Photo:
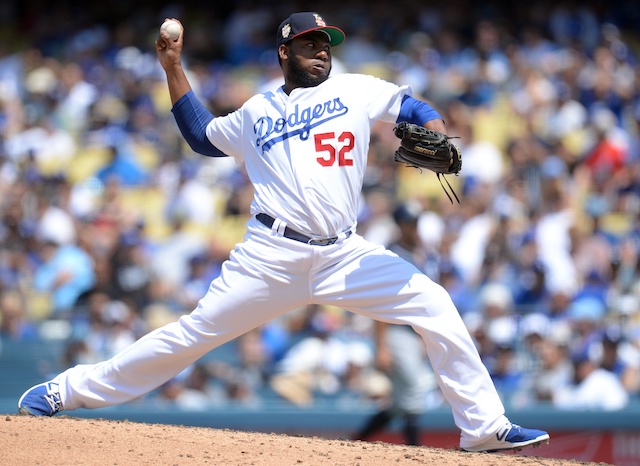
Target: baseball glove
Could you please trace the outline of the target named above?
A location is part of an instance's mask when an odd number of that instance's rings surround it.
[[[402,141],[395,153],[395,161],[406,164],[411,167],[429,170],[435,172],[447,196],[453,202],[451,197],[442,183],[443,177],[451,192],[459,203],[459,199],[449,183],[442,175],[449,174],[458,174],[462,166],[461,152],[457,146],[451,143],[451,137],[439,132],[414,124],[406,122],[401,122],[394,129],[394,134]]]

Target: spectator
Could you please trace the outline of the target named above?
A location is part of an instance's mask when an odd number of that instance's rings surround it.
[[[573,368],[569,354],[569,347],[571,343],[571,328],[563,322],[557,322],[552,325],[547,336],[542,341],[537,350],[540,361],[540,366],[529,373],[529,384],[535,401],[546,403],[552,403],[555,391],[560,391],[571,385],[573,378]]]
[[[113,300],[103,291],[95,289],[87,293],[83,305],[77,306],[75,314],[72,319],[72,338],[67,349],[67,360],[85,363],[93,363],[105,358],[112,356],[141,336],[142,332],[142,324],[134,313],[125,303]]]
[[[143,246],[144,241],[139,231],[128,231],[122,233],[118,243],[111,256],[109,269],[111,273],[110,283],[111,287],[110,293],[113,298],[124,302],[131,306],[135,312],[139,312],[150,303],[149,290],[152,279],[151,267],[146,251]]]
[[[545,311],[549,318],[553,320],[561,320],[566,319],[568,310],[574,295],[573,291],[560,286],[556,288],[553,284],[549,283],[550,291],[548,296],[544,304]]]
[[[572,241],[572,233],[576,226],[576,214],[574,205],[568,189],[563,183],[561,178],[545,179],[542,188],[543,197],[542,201],[544,208],[535,226],[535,238],[538,248],[540,260],[546,272],[546,286],[553,290],[561,289],[574,291],[578,284],[578,274],[571,255]]]
[[[21,293],[16,290],[8,290],[0,293],[0,339],[6,339],[18,341],[34,341],[39,338],[38,327],[28,317],[26,313],[26,303]]]
[[[612,286],[616,293],[621,294],[628,294],[632,289],[635,284],[640,282],[640,242],[636,241],[630,236],[623,239],[619,245],[616,256],[614,256]]]
[[[626,148],[620,141],[613,137],[613,131],[616,125],[616,116],[609,109],[599,109],[592,115],[592,126],[596,140],[594,146],[589,149],[584,158],[584,163],[591,173],[595,184],[602,187],[610,184],[614,176],[625,167],[627,156]]]
[[[211,377],[206,367],[200,364],[195,364],[188,367],[175,377],[170,380],[157,389],[153,399],[154,403],[167,404],[171,406],[176,406],[181,409],[192,411],[203,411],[209,408],[213,404],[220,401],[220,397],[210,385]]]
[[[0,247],[0,290],[17,290],[20,284],[29,274],[28,268],[27,250],[25,241],[13,242],[15,241],[3,241],[4,245]]]
[[[619,326],[610,325],[603,330],[600,344],[595,346],[595,350],[600,353],[600,367],[616,375],[620,380],[622,385],[629,394],[633,394],[638,391],[640,379],[640,350],[631,346],[626,342],[622,330]]]
[[[492,185],[487,183],[472,183],[471,191],[466,192],[468,197],[462,208],[464,218],[456,232],[457,236],[451,248],[451,259],[454,266],[460,274],[465,285],[473,287],[481,283],[483,278],[481,274],[487,248],[492,233],[496,227],[496,219],[489,209],[491,199]]]
[[[107,149],[109,155],[108,160],[105,165],[96,172],[96,177],[105,184],[115,180],[124,186],[139,186],[146,182],[147,178],[146,172],[137,162],[133,157],[134,156],[123,149],[125,148],[111,144]]]
[[[182,163],[180,170],[178,184],[175,188],[175,192],[168,202],[167,213],[169,218],[183,217],[183,221],[198,225],[209,225],[216,219],[215,204],[212,190],[197,178],[196,168]]]
[[[541,362],[540,356],[543,345],[549,334],[551,323],[550,319],[544,314],[540,312],[531,312],[524,315],[520,318],[518,331],[523,343],[519,349],[517,356],[519,361],[519,367],[526,373],[530,373],[540,368]]]
[[[589,346],[600,338],[600,330],[606,311],[606,307],[599,299],[587,296],[576,299],[570,305],[567,313],[567,317],[573,333],[572,338],[572,351],[576,353],[588,351]]]
[[[219,274],[221,263],[211,258],[209,254],[203,252],[191,256],[188,261],[188,270],[187,275],[177,291],[179,295],[179,301],[185,309],[193,309],[201,297],[205,293],[213,279]]]
[[[543,307],[548,297],[548,291],[545,285],[545,270],[538,258],[536,243],[530,235],[525,235],[517,250],[512,252],[512,258],[510,262],[512,269],[513,284],[511,285],[514,292],[514,306],[521,312],[534,312],[538,309]]]
[[[597,363],[590,358],[588,352],[580,350],[572,354],[574,374],[573,384],[567,387],[556,390],[553,394],[553,403],[555,407],[565,410],[578,410],[611,411],[623,409],[629,403],[629,397],[618,377],[605,369],[599,368]]]
[[[507,403],[512,403],[522,386],[522,382],[524,375],[521,367],[519,367],[516,355],[515,343],[501,343],[497,345],[492,366],[490,372],[491,377],[498,392],[503,400]]]
[[[317,395],[336,395],[342,387],[342,380],[348,372],[350,362],[354,362],[360,365],[369,363],[372,358],[371,354],[365,354],[364,360],[352,361],[352,357],[360,355],[354,349],[362,346],[356,341],[347,342],[342,340],[337,331],[340,325],[340,316],[336,311],[326,308],[315,309],[312,305],[309,326],[309,334],[293,345],[276,365],[274,374],[270,381],[271,388],[285,399],[299,406],[309,405]]]
[[[63,318],[71,313],[79,297],[93,286],[95,279],[95,274],[91,257],[85,251],[73,244],[60,244],[58,238],[50,238],[44,237],[39,242],[39,256],[40,262],[34,271],[33,284],[35,290],[49,294],[51,298],[51,307],[52,317]]]
[[[74,220],[69,212],[56,204],[56,189],[45,189],[38,195],[37,210],[35,221],[35,232],[38,237],[42,239],[47,239],[61,245],[67,245],[77,243],[77,233]]]
[[[204,254],[206,245],[202,237],[188,228],[187,219],[181,212],[174,212],[169,221],[170,232],[155,245],[153,253],[149,258],[152,272],[155,277],[160,277],[171,289],[171,293],[176,293],[188,279],[190,268],[189,260],[193,257]],[[204,198],[202,202],[208,202]]]
[[[75,135],[86,129],[90,107],[98,99],[98,90],[96,86],[86,81],[83,69],[78,63],[72,62],[63,66],[60,71],[61,96],[57,108],[57,112],[65,128]]]

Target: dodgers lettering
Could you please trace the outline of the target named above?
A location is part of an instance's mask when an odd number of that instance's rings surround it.
[[[296,105],[293,112],[286,118],[279,118],[274,121],[271,117],[267,116],[260,117],[254,125],[254,132],[256,136],[256,146],[261,147],[263,152],[267,150],[276,143],[287,139],[292,136],[299,135],[301,140],[306,140],[309,136],[312,129],[328,121],[346,114],[349,109],[340,101],[339,97],[324,103],[308,107],[300,110],[298,105]]]

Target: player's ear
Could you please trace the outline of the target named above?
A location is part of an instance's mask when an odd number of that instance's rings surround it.
[[[287,45],[285,44],[281,44],[278,48],[278,55],[280,60],[285,60],[289,58],[289,50]]]

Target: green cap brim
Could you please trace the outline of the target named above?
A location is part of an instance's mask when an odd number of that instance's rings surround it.
[[[325,27],[319,27],[306,30],[295,35],[290,37],[287,42],[295,38],[314,31],[323,31],[329,36],[330,40],[330,46],[334,47],[341,44],[345,40],[345,36],[344,32],[340,29],[336,27],[330,26]]]

